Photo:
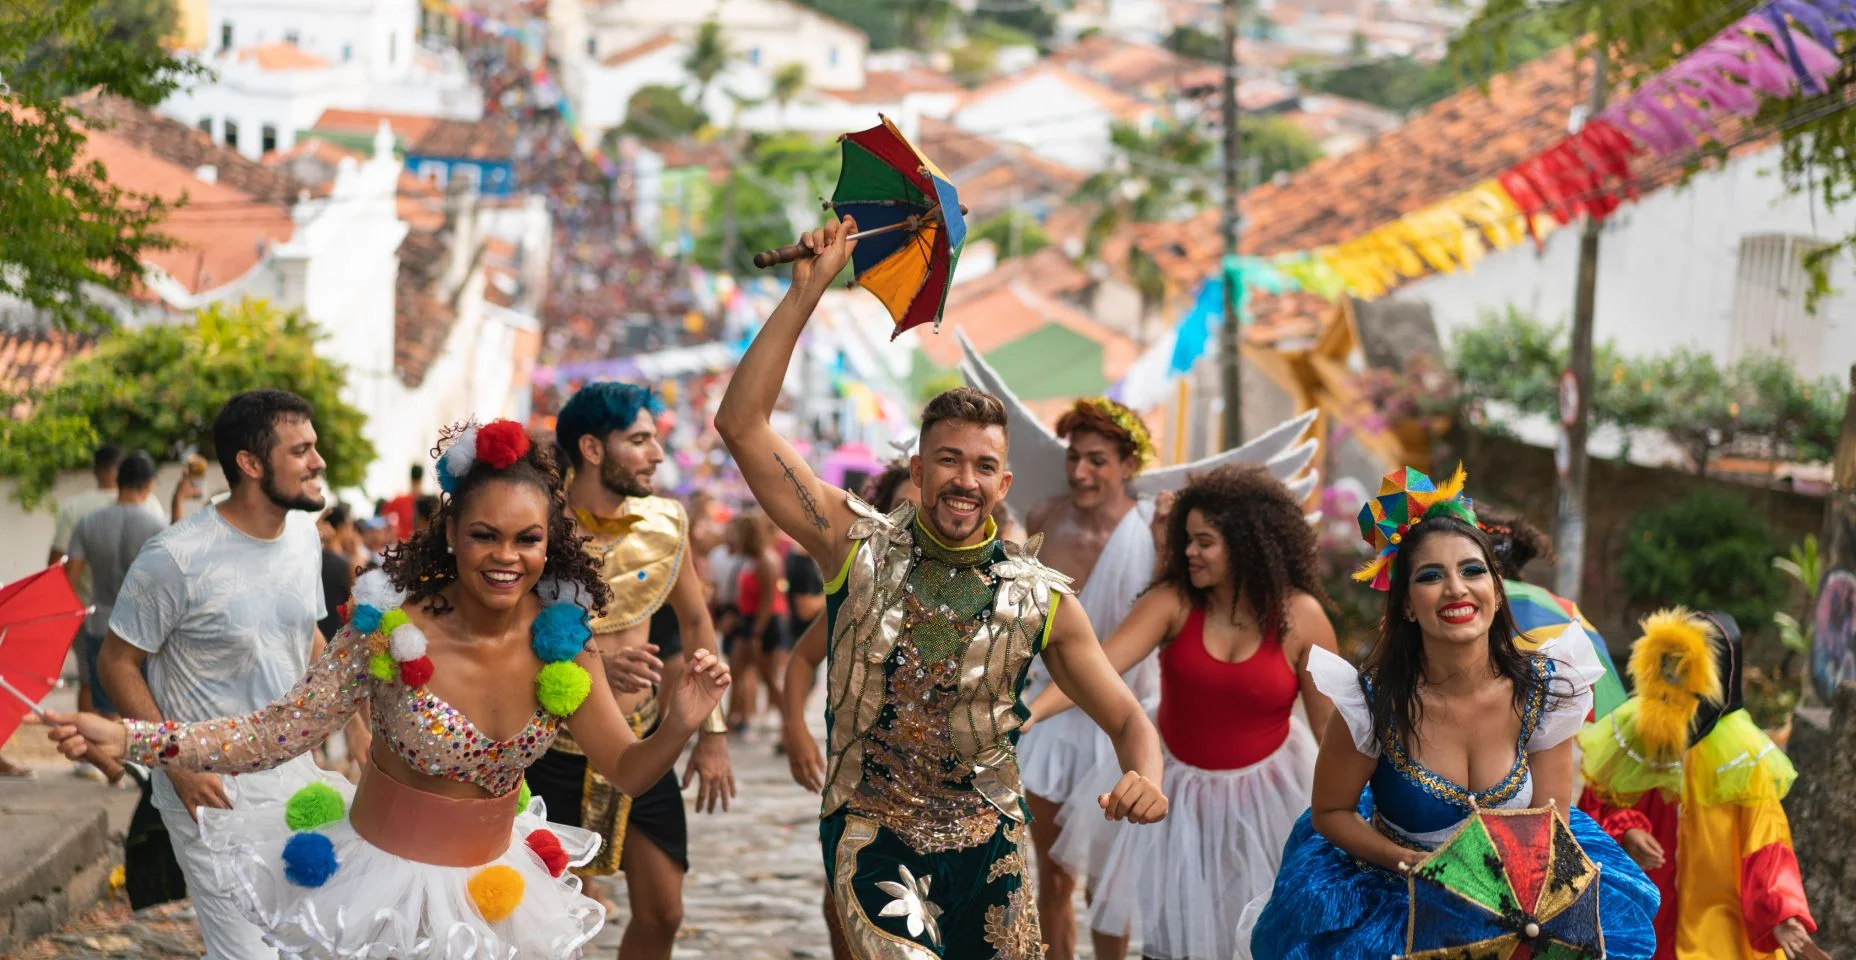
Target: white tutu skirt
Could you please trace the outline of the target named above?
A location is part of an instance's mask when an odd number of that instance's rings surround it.
[[[1298,710],[1285,741],[1272,755],[1250,766],[1233,770],[1204,770],[1183,763],[1169,753],[1165,756],[1164,791],[1169,800],[1169,816],[1159,824],[1139,825],[1104,820],[1097,798],[1112,788],[1120,773],[1114,762],[1083,779],[1058,818],[1063,831],[1051,855],[1071,870],[1089,874],[1092,897],[1089,919],[1092,929],[1115,936],[1139,932],[1144,955],[1161,960],[1228,960],[1238,954],[1237,929],[1241,913],[1253,898],[1271,891],[1286,841],[1298,817],[1308,808],[1318,744]]]
[[[441,866],[414,861],[385,852],[357,834],[347,817],[314,829],[332,842],[337,869],[320,887],[299,886],[286,877],[282,854],[295,832],[286,824],[283,804],[201,812],[200,827],[203,842],[214,853],[217,878],[244,913],[285,957],[444,960],[547,960],[577,957],[604,924],[604,907],[581,894],[581,881],[569,870],[556,879],[525,841],[535,829],[552,831],[573,867],[589,863],[602,843],[594,832],[547,822],[545,803],[537,796],[515,818],[509,849],[491,862],[472,867]],[[522,879],[520,901],[509,915],[492,924],[479,912],[468,884],[480,871],[497,864],[512,868]],[[344,782],[335,787],[351,809],[355,788]]]
[[[1073,708],[1037,724],[1021,736],[1017,748],[1022,785],[1027,793],[1060,804],[1066,803],[1088,777],[1105,765],[1119,770],[1111,739],[1082,710]],[[1158,669],[1156,657],[1149,656],[1121,675],[1150,715],[1157,704]],[[1050,682],[1047,670],[1040,659],[1035,661],[1023,700],[1029,704]]]

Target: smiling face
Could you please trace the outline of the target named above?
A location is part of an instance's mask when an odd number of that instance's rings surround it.
[[[1229,579],[1230,571],[1228,554],[1224,538],[1218,529],[1210,523],[1201,511],[1194,509],[1186,514],[1185,529],[1187,537],[1184,552],[1185,567],[1190,583],[1199,590],[1210,590]]]
[[[1487,642],[1499,605],[1499,589],[1493,569],[1478,543],[1468,537],[1455,534],[1442,534],[1425,537],[1411,557],[1406,615],[1416,621],[1426,641],[1459,644]]]
[[[325,502],[321,480],[326,465],[316,449],[317,434],[309,418],[285,417],[278,420],[275,427],[276,442],[261,467],[260,487],[268,499],[283,509],[311,511],[324,509]],[[255,454],[241,451],[239,458],[242,467]]]
[[[486,610],[501,611],[515,607],[542,577],[547,556],[549,501],[547,493],[530,483],[492,478],[470,492],[447,530],[448,541],[454,546],[459,587]]]
[[[926,527],[948,546],[967,546],[979,543],[984,534],[985,522],[1011,486],[1011,473],[1006,468],[1006,434],[1002,427],[949,419],[935,424],[922,438],[922,454],[911,459],[911,478],[919,489],[920,515]]]
[[[640,410],[633,423],[623,429],[611,431],[602,439],[588,435],[581,438],[581,454],[588,468],[597,470],[602,485],[615,495],[623,497],[641,497],[653,494],[653,480],[656,470],[665,458],[653,415],[649,410]]]
[[[1073,504],[1080,510],[1093,509],[1124,495],[1128,484],[1138,470],[1135,458],[1122,456],[1119,445],[1111,439],[1094,431],[1077,430],[1070,435],[1066,466],[1067,476]]]

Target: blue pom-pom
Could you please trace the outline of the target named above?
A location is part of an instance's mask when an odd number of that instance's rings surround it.
[[[308,888],[319,888],[332,877],[338,866],[331,840],[322,834],[314,832],[298,832],[286,842],[282,855],[285,878],[295,885]]]
[[[444,460],[440,458],[435,465],[434,472],[437,483],[443,492],[455,495],[459,482],[448,469]]]
[[[548,663],[570,661],[583,651],[590,637],[585,610],[573,603],[557,602],[547,606],[537,615],[532,628],[532,648],[539,659]]]
[[[362,635],[373,634],[379,627],[383,612],[369,605],[359,604],[355,608],[350,620],[350,626],[355,633]]]

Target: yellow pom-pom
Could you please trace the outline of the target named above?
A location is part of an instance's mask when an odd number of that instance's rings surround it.
[[[578,709],[590,693],[591,677],[585,669],[570,660],[546,664],[538,673],[536,679],[536,693],[539,704],[552,715],[559,717],[569,717]]]
[[[502,921],[512,914],[522,901],[525,885],[523,878],[513,867],[499,864],[481,870],[471,877],[467,884],[467,889],[478,911],[485,921],[493,924]]]
[[[375,678],[383,682],[390,682],[395,678],[397,664],[387,653],[375,653],[369,657],[369,672]]]
[[[397,608],[384,613],[381,618],[378,633],[382,635],[390,635],[395,629],[408,623],[409,619],[403,610]]]

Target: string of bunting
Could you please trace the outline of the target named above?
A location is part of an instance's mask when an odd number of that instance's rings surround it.
[[[1841,65],[1837,33],[1856,30],[1856,0],[1768,0],[1551,146],[1468,190],[1413,212],[1351,240],[1269,260],[1280,271],[1280,261],[1322,265],[1325,277],[1338,278],[1340,291],[1331,283],[1299,283],[1298,288],[1331,296],[1342,290],[1367,300],[1383,296],[1405,279],[1469,269],[1490,252],[1508,249],[1530,238],[1538,245],[1550,231],[1584,216],[1603,220],[1638,193],[1631,163],[1645,153],[1659,161],[1678,156],[1715,137],[1726,123],[1751,119],[1766,100],[1821,93]]]

